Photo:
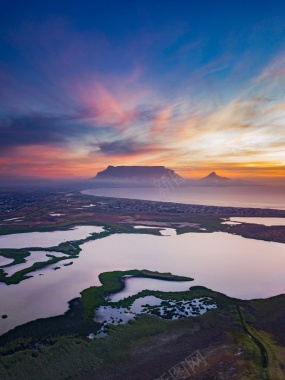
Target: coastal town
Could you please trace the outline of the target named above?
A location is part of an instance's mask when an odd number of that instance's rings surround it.
[[[281,217],[285,216],[285,210],[254,208],[233,207],[187,204],[168,202],[155,201],[117,198],[106,198],[109,202],[97,202],[96,207],[103,209],[126,210],[132,211],[157,212],[163,212],[189,214],[225,215],[237,216],[276,216]]]
[[[208,205],[189,204],[170,202],[108,197],[84,195],[79,192],[68,192],[61,190],[43,190],[22,190],[24,191],[4,192],[0,192],[0,215],[6,216],[11,213],[32,208],[40,204],[44,207],[45,203],[55,203],[57,208],[68,206],[69,208],[75,206],[82,211],[88,212],[98,210],[110,210],[115,212],[117,210],[135,212],[148,212],[186,214],[248,216],[285,217],[285,210],[261,208],[253,208],[216,206]],[[85,204],[91,201],[92,199],[92,204]]]

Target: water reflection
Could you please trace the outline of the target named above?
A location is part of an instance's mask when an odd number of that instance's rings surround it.
[[[266,226],[285,226],[285,218],[281,218],[259,217],[233,217],[229,218],[231,222],[227,223],[233,223],[237,224],[242,223],[249,223],[260,224]]]
[[[84,239],[89,236],[93,233],[99,233],[105,230],[103,227],[91,226],[79,226],[66,230],[59,231],[41,232],[33,232],[16,234],[4,235],[0,236],[0,248],[17,248],[40,247],[44,248],[56,246],[63,242],[79,240]]]
[[[83,194],[121,198],[137,199],[170,202],[205,205],[237,207],[270,208],[285,210],[285,206],[284,187],[280,186],[233,186],[219,187],[207,186],[203,187],[189,186],[185,187],[181,186],[175,186],[162,193],[160,187],[124,188],[95,188],[82,191]]]
[[[43,269],[33,277],[17,285],[0,286],[0,315],[7,314],[8,318],[0,321],[0,334],[19,324],[35,319],[64,313],[67,309],[67,301],[79,296],[80,291],[93,285],[100,285],[98,275],[103,272],[116,270],[145,269],[162,272],[170,272],[174,274],[193,277],[195,280],[190,285],[202,285],[236,298],[246,299],[270,297],[285,292],[285,244],[247,239],[238,236],[219,232],[215,233],[190,233],[181,235],[163,236],[132,234],[118,234],[83,244],[79,258],[74,260],[74,264],[66,267],[62,266],[60,271],[55,271],[51,268]],[[181,283],[187,290],[189,284]],[[167,281],[170,287],[175,285]]]
[[[164,292],[176,291],[178,292],[187,290],[193,285],[193,281],[182,281],[184,282],[176,281],[165,281],[156,279],[131,277],[125,280],[125,288],[121,291],[108,297],[108,300],[112,302],[116,302],[122,299],[136,294],[144,290],[149,289],[157,291],[166,291]]]
[[[31,267],[34,263],[41,262],[49,262],[47,261],[53,258],[49,256],[60,257],[69,257],[63,253],[59,252],[45,251],[31,251],[29,256],[28,256],[24,259],[27,260],[23,263],[4,268],[3,269],[8,276],[12,276],[15,273],[23,269]]]

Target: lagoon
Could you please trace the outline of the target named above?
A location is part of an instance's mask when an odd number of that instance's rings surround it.
[[[14,259],[6,258],[2,256],[0,256],[0,267],[10,264],[14,261]]]
[[[49,262],[47,261],[53,258],[49,256],[60,257],[69,257],[65,254],[60,252],[44,251],[31,251],[29,256],[25,257],[26,262],[7,267],[3,269],[8,276],[12,276],[15,273],[23,269],[31,267],[34,263],[41,262]]]
[[[142,234],[117,234],[82,244],[79,258],[73,260],[73,265],[64,267],[56,271],[52,268],[47,268],[34,272],[33,277],[15,285],[0,284],[0,315],[7,314],[9,318],[0,320],[0,334],[20,324],[39,318],[62,314],[67,310],[69,300],[79,296],[80,291],[93,285],[100,285],[98,275],[103,272],[116,270],[145,269],[162,272],[170,272],[177,275],[188,276],[195,279],[191,282],[180,283],[182,290],[187,290],[189,286],[202,285],[230,296],[243,299],[266,298],[285,292],[285,244],[248,239],[235,235],[219,232],[213,233],[189,233],[181,235],[171,234],[167,236],[157,236]],[[170,285],[174,291],[176,285],[167,281],[157,281],[161,290],[169,290]],[[153,280],[151,279],[135,289],[135,291],[153,288]],[[132,282],[142,279],[130,279],[130,288]]]
[[[37,247],[46,248],[59,245],[60,243],[68,241],[74,241],[84,239],[89,236],[93,233],[99,233],[104,231],[104,227],[90,226],[80,226],[69,229],[57,231],[43,232],[34,232],[14,234],[4,235],[0,236],[0,248],[18,248],[16,249],[24,248],[28,248]]]
[[[194,283],[194,281],[190,281],[182,282],[159,280],[160,279],[144,278],[130,277],[125,279],[125,288],[119,292],[114,294],[110,295],[107,299],[112,302],[116,302],[123,299],[136,294],[144,290],[149,289],[157,291],[162,291],[169,292],[174,291],[176,292],[188,290]]]

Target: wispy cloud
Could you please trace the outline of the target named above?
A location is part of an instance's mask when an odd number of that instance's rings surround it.
[[[235,41],[231,41],[231,48],[208,55],[209,37],[199,36],[189,40],[191,28],[182,23],[152,31],[140,30],[124,39],[109,39],[101,33],[74,29],[65,19],[52,17],[42,22],[25,22],[14,32],[9,31],[2,36],[18,60],[0,62],[0,135],[0,160],[2,173],[27,171],[32,175],[81,175],[92,176],[97,169],[110,164],[164,164],[174,168],[182,162],[194,162],[196,167],[206,168],[216,166],[225,171],[232,167],[237,173],[248,172],[251,161],[258,169],[281,173],[285,159],[285,128],[284,123],[285,111],[285,54],[277,50],[261,62],[256,62],[253,52],[248,48],[241,57],[234,47]]]

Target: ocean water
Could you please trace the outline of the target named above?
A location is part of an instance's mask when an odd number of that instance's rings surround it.
[[[224,187],[187,187],[173,186],[168,188],[163,187],[125,188],[95,188],[82,191],[82,193],[92,195],[115,197],[124,198],[149,200],[167,202],[221,206],[249,207],[254,208],[269,208],[285,210],[285,188],[278,186],[273,187],[267,186],[242,186],[236,187],[232,186]]]

